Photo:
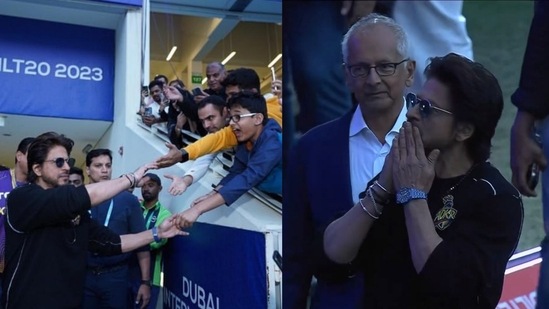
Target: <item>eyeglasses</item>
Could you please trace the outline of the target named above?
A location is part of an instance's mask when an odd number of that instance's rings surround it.
[[[396,71],[397,66],[409,60],[409,58],[407,58],[397,63],[383,63],[376,65],[361,64],[353,65],[348,65],[346,66],[350,73],[352,77],[357,78],[367,77],[369,74],[371,69],[373,68],[379,76],[389,76],[393,75]]]
[[[238,123],[239,122],[241,118],[247,117],[251,117],[257,114],[258,113],[250,113],[246,114],[238,115],[233,115],[228,118],[229,122],[231,120],[236,123]]]
[[[428,117],[432,110],[432,109],[451,115],[453,115],[453,113],[449,111],[432,105],[430,101],[428,100],[419,98],[416,94],[412,93],[408,93],[406,96],[406,100],[407,108],[410,109],[414,107],[418,104],[419,104],[420,112],[421,116],[424,118]]]
[[[50,160],[46,160],[43,162],[50,162],[55,163],[55,164],[58,168],[62,168],[66,162],[71,168],[73,166],[75,161],[73,158],[69,158],[65,159],[65,158],[60,157],[55,159]]]

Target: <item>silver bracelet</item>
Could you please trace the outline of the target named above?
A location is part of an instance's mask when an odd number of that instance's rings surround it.
[[[374,208],[375,211],[378,216],[381,215],[382,211],[379,210],[377,206],[377,203],[374,196],[373,195],[373,191],[372,187],[374,186],[370,186],[367,190],[366,192],[367,196],[369,196],[373,204]]]
[[[390,195],[394,195],[395,194],[390,192],[378,182],[378,181],[377,179],[374,183],[374,185],[376,185],[381,188],[384,192]]]
[[[130,181],[130,188],[135,188],[137,184],[137,182],[136,177],[134,173],[130,173],[126,175],[130,175],[132,176],[132,180],[134,181]]]
[[[359,199],[359,202],[363,210],[364,211],[372,218],[375,220],[379,219],[380,218],[373,215],[373,214],[369,212],[365,206],[362,201],[362,199]]]

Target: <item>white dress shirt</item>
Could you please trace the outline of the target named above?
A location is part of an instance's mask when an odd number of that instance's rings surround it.
[[[394,137],[398,134],[399,130],[406,119],[407,109],[405,103],[393,127],[385,137],[385,143],[381,144],[377,138],[364,121],[361,110],[360,105],[358,105],[351,121],[349,133],[350,171],[353,203],[357,203],[359,194],[365,190],[368,182],[381,171],[383,166],[385,157],[389,154]]]

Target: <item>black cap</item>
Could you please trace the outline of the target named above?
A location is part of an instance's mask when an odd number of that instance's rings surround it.
[[[159,177],[155,174],[151,173],[148,173],[143,176],[144,177],[149,177],[150,181],[156,182],[160,187],[161,185],[161,181]]]

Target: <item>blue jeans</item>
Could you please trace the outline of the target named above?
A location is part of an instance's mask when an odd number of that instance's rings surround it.
[[[128,266],[125,266],[112,271],[97,274],[87,271],[84,298],[82,305],[82,309],[113,308],[111,309],[127,308],[128,296]]]

